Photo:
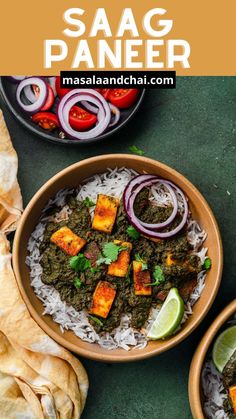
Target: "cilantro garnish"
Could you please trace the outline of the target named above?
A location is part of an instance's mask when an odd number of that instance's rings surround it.
[[[76,278],[73,283],[75,284],[73,285],[77,288],[80,288],[82,284],[82,282],[80,278]]]
[[[129,151],[132,153],[142,156],[146,153],[145,152],[136,146],[134,145],[130,146],[129,147]]]
[[[129,237],[135,240],[139,238],[140,236],[140,234],[133,226],[129,225],[126,230],[127,233]]]
[[[142,271],[145,270],[149,269],[148,268],[147,263],[143,260],[139,254],[135,254],[135,260],[141,262],[142,264]]]
[[[150,285],[154,286],[158,286],[159,285],[163,282],[165,281],[165,276],[164,276],[162,268],[160,266],[156,265],[154,268],[153,277],[155,280],[156,281],[150,284],[147,285],[151,286]]]
[[[90,269],[91,273],[97,273],[99,270],[99,268],[93,267]]]
[[[110,243],[105,243],[102,250],[102,255],[96,262],[97,265],[103,264],[107,264],[108,265],[117,260],[118,256],[121,251],[127,249],[123,246],[121,246],[114,244],[116,243],[108,242]]]
[[[91,263],[83,254],[79,254],[76,256],[74,256],[69,259],[69,266],[77,272],[82,272],[91,267]]]
[[[106,258],[102,256],[96,261],[96,263],[99,267],[101,264],[105,264],[109,265],[113,262],[112,261],[110,258]]]
[[[207,257],[204,262],[203,265],[202,264],[204,270],[209,270],[211,268],[212,262],[210,258],[208,257]]]
[[[99,319],[96,317],[90,315],[90,318],[96,323],[100,326],[103,326],[103,322]]]
[[[125,277],[127,285],[128,284],[130,284],[131,280],[130,276],[131,268],[131,263],[128,268],[128,269],[127,273]]]
[[[96,205],[90,198],[86,197],[83,201],[83,204],[87,207],[92,207]]]

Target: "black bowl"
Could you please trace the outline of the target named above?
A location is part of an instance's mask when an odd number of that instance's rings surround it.
[[[79,145],[97,142],[110,136],[118,131],[129,121],[139,108],[142,101],[145,93],[145,89],[140,89],[140,94],[136,103],[131,107],[127,109],[121,110],[121,116],[119,121],[117,125],[108,129],[107,131],[97,137],[87,140],[83,140],[69,139],[65,138],[61,139],[59,136],[59,131],[52,132],[48,132],[31,121],[30,117],[24,112],[18,104],[16,98],[16,92],[17,84],[12,83],[7,77],[0,77],[0,89],[2,96],[10,110],[19,122],[27,128],[28,130],[46,140],[59,144],[66,144]]]

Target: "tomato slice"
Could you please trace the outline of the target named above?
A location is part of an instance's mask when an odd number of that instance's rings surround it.
[[[60,76],[57,76],[56,79],[56,81],[55,85],[56,91],[59,97],[62,97],[70,91],[74,89],[65,88],[61,88],[60,85]]]
[[[69,114],[69,122],[71,126],[74,130],[80,131],[84,131],[90,129],[96,123],[97,119],[96,115],[92,114],[81,108],[77,106],[73,106],[70,111]]]
[[[57,116],[54,113],[50,112],[38,112],[32,116],[32,121],[34,122],[44,129],[47,130],[51,131],[60,126],[59,125],[59,124]]]
[[[128,108],[133,105],[136,101],[138,97],[139,93],[139,89],[108,89],[110,90],[108,99],[109,99],[111,103],[121,109]]]
[[[101,93],[106,100],[110,99],[109,98],[110,92],[112,89],[108,89],[110,88],[106,89],[101,89]]]
[[[45,103],[41,109],[41,111],[45,111],[50,109],[53,106],[54,102],[55,99],[54,94],[52,87],[48,84],[47,85],[48,95]],[[40,93],[40,89],[39,88],[37,85],[32,85],[32,89],[36,97],[38,97]]]

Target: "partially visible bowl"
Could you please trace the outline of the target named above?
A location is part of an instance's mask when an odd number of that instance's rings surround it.
[[[0,91],[5,102],[12,113],[17,120],[26,128],[33,133],[45,140],[45,139],[51,142],[59,144],[82,145],[98,142],[118,132],[123,126],[127,124],[129,120],[133,117],[138,110],[143,100],[145,92],[145,89],[140,89],[140,93],[136,103],[129,108],[121,110],[121,116],[119,122],[115,126],[110,128],[105,132],[97,137],[86,140],[80,140],[64,138],[59,138],[58,132],[49,132],[45,130],[31,121],[30,117],[24,112],[18,104],[16,98],[16,91],[17,85],[13,83],[6,77],[0,77]]]
[[[193,357],[192,362],[190,368],[188,390],[189,388],[189,397],[190,405],[192,413],[194,419],[204,419],[205,417],[203,409],[203,404],[204,398],[201,383],[201,377],[202,371],[206,357],[208,351],[213,343],[216,336],[220,329],[230,318],[236,311],[236,299],[226,306],[226,307],[216,318],[203,337]]]
[[[148,158],[124,154],[115,154],[111,155],[104,155],[87,159],[68,167],[49,180],[34,196],[26,208],[23,214],[15,236],[13,251],[13,261],[14,269],[20,290],[30,312],[42,329],[54,339],[70,350],[78,354],[95,360],[115,362],[125,362],[143,359],[163,352],[175,346],[191,334],[207,314],[216,296],[221,280],[223,258],[220,233],[214,216],[206,201],[197,189],[183,176],[171,168],[159,162]],[[71,332],[67,331],[63,334],[60,329],[59,325],[54,322],[50,316],[43,316],[43,306],[41,302],[36,296],[30,284],[29,270],[25,263],[27,252],[27,244],[30,236],[39,220],[42,211],[47,203],[60,189],[78,186],[81,181],[97,173],[104,172],[108,167],[112,168],[124,166],[135,170],[140,173],[150,173],[157,174],[161,177],[169,179],[179,186],[188,196],[190,208],[194,218],[198,220],[203,229],[207,230],[208,236],[205,243],[209,250],[209,256],[212,260],[212,267],[207,276],[205,287],[200,298],[195,305],[193,313],[177,334],[163,341],[152,341],[143,349],[134,349],[127,352],[122,349],[117,349],[110,351],[102,348],[96,344],[92,344],[82,341]]]

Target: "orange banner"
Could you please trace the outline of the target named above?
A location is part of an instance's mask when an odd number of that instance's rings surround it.
[[[19,2],[2,2],[0,31],[1,35],[1,75],[26,74],[57,75],[62,70],[176,70],[177,75],[236,75],[235,38],[236,0],[230,0],[223,2],[212,0],[204,1],[174,0],[161,0],[157,3],[152,0],[139,1],[135,0],[121,0],[114,2],[107,0],[89,0],[71,1],[65,0],[32,2],[32,0],[23,0]]]

